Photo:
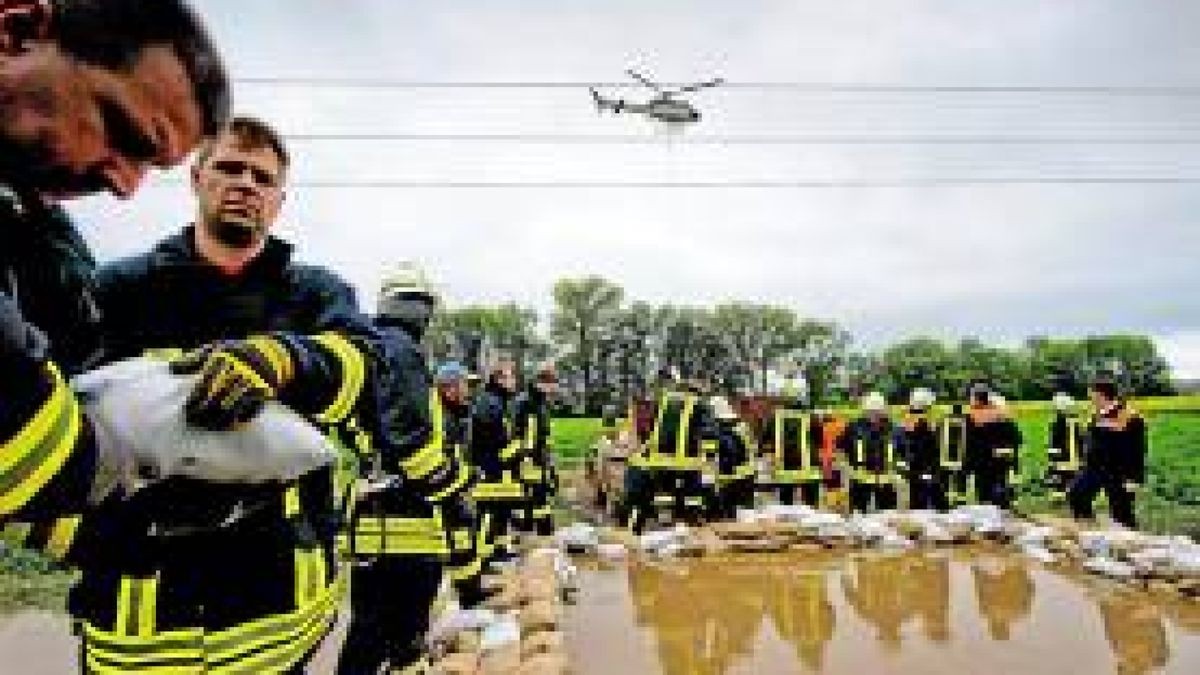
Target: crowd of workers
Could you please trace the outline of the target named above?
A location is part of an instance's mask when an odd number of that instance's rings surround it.
[[[897,509],[902,493],[907,493],[907,508],[946,510],[973,500],[1010,510],[1025,476],[1020,465],[1022,434],[1003,397],[981,382],[971,387],[966,403],[939,412],[930,389],[915,388],[902,415],[895,419],[883,395],[874,391],[861,398],[861,414],[850,420],[830,410],[808,410],[795,398],[783,401],[762,420],[743,418],[725,396],[703,396],[703,382],[681,382],[676,374],[663,371],[663,391],[639,432],[644,446],[629,458],[620,514],[635,531],[641,531],[650,516],[669,510],[677,518],[732,518],[739,507],[752,508],[757,492],[774,492],[781,503],[836,507],[843,498],[852,512]],[[1145,480],[1147,432],[1143,418],[1119,396],[1113,380],[1099,377],[1089,388],[1094,413],[1086,420],[1069,394],[1056,395],[1043,480],[1053,497],[1068,502],[1075,517],[1092,519],[1094,499],[1102,489],[1106,494],[1114,522],[1136,528],[1134,501]]]
[[[486,596],[480,577],[492,563],[510,556],[514,531],[548,533],[555,476],[549,450],[547,399],[556,388],[553,365],[542,366],[520,392],[513,362],[498,359],[477,392],[468,392],[465,368],[446,363],[432,375],[421,344],[436,298],[411,269],[387,279],[374,318],[361,311],[349,286],[330,270],[298,261],[289,245],[270,234],[286,192],[290,157],[280,134],[259,119],[231,114],[231,83],[214,44],[186,0],[0,0],[0,518],[6,540],[41,550],[80,571],[70,597],[84,672],[300,673],[334,621],[350,583],[350,621],[338,672],[417,669],[431,606],[444,576],[452,580],[461,604],[472,607]],[[930,401],[916,397],[902,424],[892,423],[879,396],[867,397],[865,415],[844,428],[835,417],[780,409],[763,439],[751,438],[729,409],[683,391],[664,397],[653,432],[631,470],[630,519],[639,525],[664,496],[680,509],[703,509],[709,457],[715,459],[720,508],[728,515],[752,493],[757,442],[777,460],[769,482],[785,499],[816,503],[829,480],[832,453],[849,458],[852,503],[856,509],[894,507],[898,475],[907,475],[914,503],[942,508],[962,497],[968,475],[981,499],[1008,506],[1020,439],[994,394],[974,396],[969,410],[934,420]],[[172,372],[195,383],[182,413],[195,429],[234,431],[274,400],[301,414],[339,447],[339,460],[294,480],[226,484],[176,476],[139,475],[138,490],[116,478],[140,470],[113,449],[69,386],[70,377],[96,366],[149,353],[169,361]],[[1098,413],[1088,425],[1066,416],[1058,422],[1053,474],[1083,516],[1097,490],[1106,489],[1117,520],[1133,524],[1132,498],[1142,479],[1146,436],[1140,418],[1102,382],[1094,387]],[[151,168],[171,168],[196,151],[190,178],[196,204],[181,207],[180,222],[189,222],[147,252],[98,269],[60,202],[101,191],[130,198]]]
[[[40,550],[79,571],[68,602],[80,643],[80,668],[88,673],[301,673],[342,609],[350,585],[350,622],[338,665],[339,673],[405,672],[421,668],[422,640],[442,578],[452,579],[462,605],[473,606],[487,595],[479,577],[496,561],[508,557],[512,530],[547,532],[554,477],[548,449],[547,397],[556,386],[553,365],[543,366],[520,393],[512,361],[497,360],[477,396],[468,395],[466,370],[446,363],[433,378],[421,344],[436,298],[417,270],[402,269],[387,280],[374,318],[361,311],[349,286],[331,270],[297,261],[290,245],[271,234],[286,192],[290,158],[281,136],[265,121],[232,113],[230,81],[216,47],[186,0],[0,0],[0,520],[6,542]],[[298,478],[232,483],[148,472],[119,447],[69,385],[73,375],[131,357],[165,359],[175,377],[188,378],[192,391],[178,413],[192,429],[233,433],[275,400],[326,434],[338,458]],[[190,180],[196,204],[180,206],[180,228],[149,251],[99,268],[60,202],[99,192],[130,198],[150,169],[177,166],[195,151]]]

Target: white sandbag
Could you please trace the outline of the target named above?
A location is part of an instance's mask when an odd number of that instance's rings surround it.
[[[1110,578],[1122,580],[1132,578],[1136,572],[1134,566],[1124,562],[1116,561],[1106,557],[1091,558],[1083,563],[1084,570]]]
[[[555,542],[563,549],[570,553],[577,554],[587,554],[595,552],[600,543],[600,536],[595,527],[585,523],[576,523],[555,532]]]
[[[1022,552],[1028,557],[1043,564],[1053,564],[1056,560],[1056,556],[1051,552],[1042,546],[1035,544],[1024,544],[1021,548]]]
[[[484,628],[481,638],[481,648],[485,653],[500,649],[508,645],[519,644],[521,637],[521,626],[515,614],[502,614]]]
[[[1014,538],[1017,544],[1023,546],[1045,547],[1045,542],[1056,535],[1056,530],[1048,526],[1035,526],[1026,527],[1019,535]]]
[[[609,543],[607,544],[602,544],[597,547],[597,554],[600,559],[610,562],[619,562],[625,560],[628,556],[628,552],[626,548],[623,544],[615,543]]]
[[[135,490],[149,481],[176,476],[223,483],[258,483],[290,480],[335,461],[337,451],[315,427],[280,403],[271,401],[248,423],[230,431],[213,432],[189,426],[184,418],[184,405],[197,377],[193,375],[172,375],[166,362],[154,359],[138,358],[115,363],[75,377],[72,384],[97,432],[97,440],[103,455],[127,458],[128,464],[120,469],[126,489]]]
[[[805,505],[772,504],[764,506],[761,511],[764,516],[771,520],[786,522],[802,522],[816,512],[812,507]]]
[[[427,634],[427,641],[431,644],[450,642],[462,632],[481,630],[497,621],[497,615],[491,610],[479,608],[473,609],[462,609],[455,606],[448,609],[434,619]]]

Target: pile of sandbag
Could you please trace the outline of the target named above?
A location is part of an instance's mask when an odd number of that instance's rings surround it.
[[[561,675],[569,671],[562,628],[565,599],[573,589],[577,575],[574,568],[557,549],[539,549],[530,553],[516,566],[486,578],[485,585],[491,594],[478,609],[464,610],[451,605],[435,622],[430,632],[432,672],[442,675]]]

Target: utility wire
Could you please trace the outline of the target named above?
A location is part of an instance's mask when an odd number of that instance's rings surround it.
[[[1187,185],[1200,184],[1200,177],[1017,177],[995,178],[929,178],[882,180],[806,180],[618,181],[591,180],[575,181],[475,181],[387,179],[375,180],[338,180],[300,179],[289,183],[288,188],[329,189],[427,189],[470,190],[525,189],[585,189],[648,189],[731,190],[900,188],[910,187],[1031,185]]]
[[[499,133],[465,134],[430,133],[375,133],[334,132],[285,134],[288,140],[303,142],[482,142],[548,144],[645,145],[744,145],[759,146],[782,145],[1200,145],[1200,136],[1094,136],[1082,137],[1060,136],[962,136],[940,135],[919,136],[899,135],[706,135],[658,137],[649,135]]]
[[[865,93],[948,93],[1083,94],[1138,96],[1200,97],[1200,85],[1150,85],[1144,86],[1102,85],[927,85],[884,83],[849,83],[782,81],[725,81],[719,88],[747,90],[786,90],[808,92]],[[579,81],[435,81],[376,78],[259,76],[234,79],[237,84],[254,85],[337,88],[402,89],[572,89],[592,87],[601,88],[644,88],[640,84],[630,81],[597,82]],[[673,89],[693,84],[689,82],[661,82],[660,87]]]

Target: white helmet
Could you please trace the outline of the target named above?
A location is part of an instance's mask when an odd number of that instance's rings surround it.
[[[1063,412],[1067,412],[1074,406],[1075,402],[1073,398],[1070,394],[1063,392],[1057,392],[1052,399],[1053,406],[1056,411]]]
[[[993,393],[990,397],[990,403],[996,407],[1000,409],[1007,409],[1007,401],[1006,397],[1001,394],[997,393]]]
[[[885,397],[879,392],[872,391],[863,397],[862,402],[862,407],[864,411],[871,412],[881,412],[887,410],[887,405]]]
[[[430,303],[436,305],[439,299],[438,292],[423,269],[413,261],[404,261],[399,263],[385,275],[381,287],[380,294],[381,304],[391,298],[404,297],[426,297]]]
[[[931,407],[936,400],[936,395],[930,389],[923,387],[919,387],[912,390],[910,397],[910,406],[917,409],[927,409]]]
[[[727,398],[723,396],[712,396],[709,401],[714,415],[718,420],[735,420],[739,419],[737,414],[733,407]]]

